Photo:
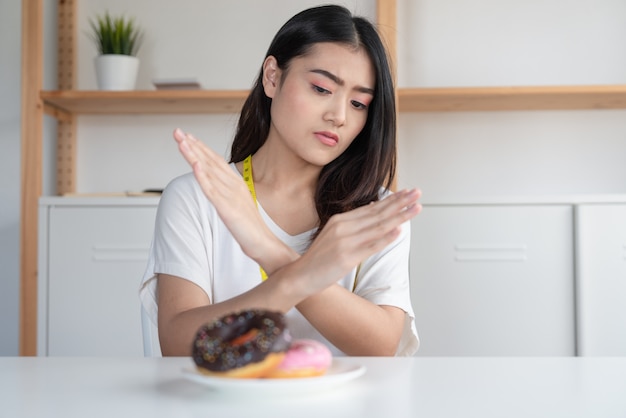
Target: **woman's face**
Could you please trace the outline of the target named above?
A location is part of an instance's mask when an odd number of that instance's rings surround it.
[[[369,106],[373,98],[375,83],[375,70],[366,52],[362,48],[356,49],[339,43],[319,43],[312,46],[308,54],[293,59],[285,73],[278,68],[274,57],[268,57],[264,64],[264,85],[266,94],[272,98],[271,113],[271,123],[268,140],[282,145],[289,152],[311,164],[322,167],[335,159],[344,152],[363,128],[367,119]]]

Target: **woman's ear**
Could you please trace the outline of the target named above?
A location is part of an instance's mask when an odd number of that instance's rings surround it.
[[[265,60],[263,64],[263,77],[262,79],[265,93],[268,98],[273,98],[276,91],[280,76],[280,70],[278,66],[276,58],[272,56],[268,56]]]

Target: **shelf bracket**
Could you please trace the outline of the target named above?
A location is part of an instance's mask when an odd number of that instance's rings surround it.
[[[21,234],[20,249],[20,356],[36,356],[37,348],[37,325],[38,277],[37,272],[38,254],[37,250],[38,240],[38,201],[42,191],[42,140],[43,106],[40,93],[43,83],[43,7],[42,0],[23,0],[22,5],[22,55],[21,62],[23,70],[21,84],[21,199],[20,230]]]
[[[57,184],[56,191],[58,195],[76,192],[76,172],[75,168],[76,150],[76,116],[70,113],[46,107],[46,112],[51,111],[58,120],[57,129],[57,149],[56,176]],[[75,88],[76,61],[75,57],[76,45],[76,0],[58,0],[58,7],[58,90],[71,90]]]
[[[74,117],[71,113],[58,108],[52,105],[50,105],[44,102],[43,106],[45,107],[43,109],[45,114],[54,118],[61,122],[71,122]]]

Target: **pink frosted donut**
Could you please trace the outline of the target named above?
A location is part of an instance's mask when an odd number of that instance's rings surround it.
[[[332,355],[329,349],[323,343],[313,340],[303,339],[293,341],[284,358],[277,368],[276,368],[266,377],[273,378],[293,378],[319,376],[324,374],[332,362]]]

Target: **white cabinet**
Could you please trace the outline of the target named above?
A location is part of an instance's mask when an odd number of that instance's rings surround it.
[[[578,206],[576,211],[577,245],[577,270],[578,344],[579,354],[587,356],[601,355],[612,356],[626,356],[626,204],[588,204]]]
[[[158,199],[138,197],[120,198],[52,198],[42,198],[40,206],[38,325],[38,355],[65,356],[142,356],[143,352],[138,292],[140,281],[144,271],[153,231]]]
[[[531,355],[546,356],[575,354],[573,230],[573,207],[569,205],[424,205],[423,212],[412,222],[411,291],[421,345],[418,355],[497,355],[518,356]]]
[[[422,213],[412,221],[411,291],[421,343],[419,356],[492,355],[520,356],[585,355],[626,355],[626,202],[610,204],[426,204]],[[39,220],[38,355],[62,356],[143,356],[138,287],[145,268],[159,198],[68,198],[50,197],[41,199]]]

